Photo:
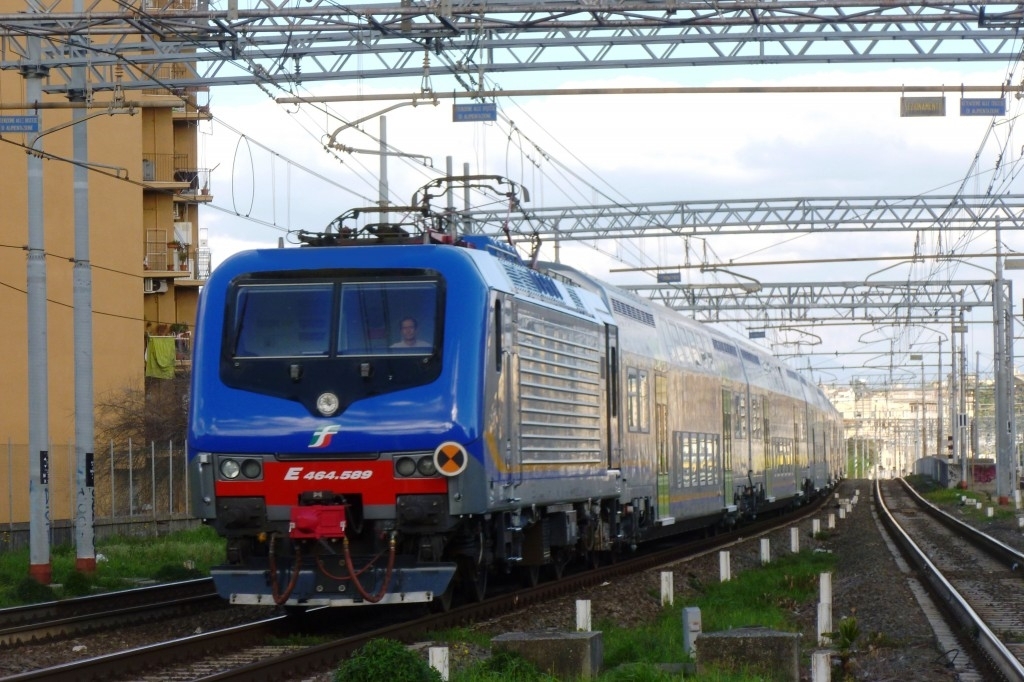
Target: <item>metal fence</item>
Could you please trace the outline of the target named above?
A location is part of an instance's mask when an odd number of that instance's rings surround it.
[[[94,454],[94,525],[97,538],[113,535],[151,535],[197,525],[188,510],[189,488],[186,454],[183,444],[172,442],[141,445],[130,442],[118,449],[112,442]],[[8,442],[0,462],[0,493],[7,504],[0,505],[0,551],[27,546],[32,512],[29,493],[29,446]],[[48,456],[49,480],[48,513],[51,545],[71,544],[74,540],[75,510],[77,506],[77,460],[74,444],[49,447]]]

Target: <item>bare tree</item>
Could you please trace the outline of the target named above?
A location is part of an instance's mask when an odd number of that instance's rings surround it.
[[[185,508],[180,493],[171,490],[169,483],[183,480],[182,473],[175,476],[169,471],[171,466],[184,468],[184,443],[186,438],[188,397],[190,373],[178,371],[173,379],[147,378],[143,387],[133,384],[111,391],[96,400],[97,508],[119,517],[129,513]],[[173,493],[176,501],[173,505],[167,496]],[[101,484],[99,479],[110,479]]]
[[[99,397],[96,403],[96,442],[107,448],[112,441],[116,450],[126,449],[129,439],[138,444],[155,441],[183,443],[186,437],[188,398],[190,372],[178,372],[172,380],[147,378],[144,387],[133,384],[113,390]]]

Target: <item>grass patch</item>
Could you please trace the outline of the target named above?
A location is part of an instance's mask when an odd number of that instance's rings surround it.
[[[224,561],[224,541],[210,527],[203,526],[174,533],[159,538],[147,537],[117,537],[96,541],[97,562],[95,572],[86,574],[76,570],[76,550],[70,546],[51,547],[50,559],[53,587],[41,586],[29,577],[30,550],[26,549],[0,554],[0,607],[45,601],[137,586],[140,581],[151,580],[163,582],[208,576],[211,567]]]
[[[466,628],[454,628],[454,629],[442,631],[434,634],[432,638],[445,642],[470,644],[485,648],[490,648],[490,636],[483,632]]]
[[[785,556],[755,570],[746,571],[737,579],[708,586],[707,591],[699,597],[695,605],[701,608],[704,632],[711,632],[745,626],[758,625],[780,630],[794,631],[796,624],[789,618],[794,605],[815,600],[819,584],[819,574],[834,571],[835,558],[831,553],[804,551],[798,554]]]
[[[1013,520],[1016,516],[1016,512],[1013,508],[994,503],[989,495],[982,492],[966,489],[940,487],[931,479],[927,477],[918,477],[910,483],[926,500],[939,507],[954,505],[958,507],[961,514],[968,519],[980,521],[991,520]],[[993,508],[993,516],[989,518],[987,510],[988,506]],[[977,503],[981,503],[981,509],[977,509]],[[962,498],[967,498],[965,503]]]

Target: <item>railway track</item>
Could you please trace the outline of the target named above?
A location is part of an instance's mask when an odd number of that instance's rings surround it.
[[[907,559],[926,583],[936,601],[954,623],[958,640],[974,649],[973,664],[963,664],[958,677],[961,681],[1003,679],[1024,682],[1024,555],[980,531],[960,521],[927,502],[902,481],[888,481],[875,484],[875,493],[881,520]]]
[[[387,614],[399,615],[397,610],[368,607],[355,618],[344,619],[354,622],[353,627],[328,642],[312,646],[281,644],[292,634],[308,630],[320,632],[319,618],[336,626],[338,610],[325,609],[310,611],[304,620],[279,616],[250,624],[197,635],[3,678],[3,682],[38,680],[156,680],[247,681],[293,679],[304,674],[329,670],[372,639],[385,637],[402,641],[415,641],[430,633],[509,613],[608,581],[624,579],[635,573],[705,553],[719,551],[785,525],[796,523],[818,512],[830,497],[824,497],[781,519],[764,519],[743,527],[742,531],[705,538],[599,566],[593,570],[564,574],[562,579],[496,595],[481,602],[463,605],[444,613],[424,614],[424,607],[410,608],[402,622],[379,622]]]
[[[67,637],[114,627],[151,622],[170,617],[187,614],[219,600],[211,579],[200,579],[163,584],[44,603],[0,609],[0,646]]]

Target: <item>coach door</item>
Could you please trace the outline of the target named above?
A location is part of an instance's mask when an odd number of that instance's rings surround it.
[[[605,395],[607,410],[607,460],[609,469],[619,469],[621,465],[621,447],[619,409],[620,403],[620,392],[619,381],[620,361],[616,326],[606,325],[606,348],[604,374],[605,372]]]
[[[657,467],[657,511],[659,516],[663,518],[671,516],[670,505],[669,455],[668,420],[668,382],[665,374],[655,373],[655,424]]]
[[[734,498],[733,482],[734,478],[733,465],[733,395],[731,390],[723,389],[721,393],[722,398],[722,456],[723,490],[725,505],[733,504]]]

